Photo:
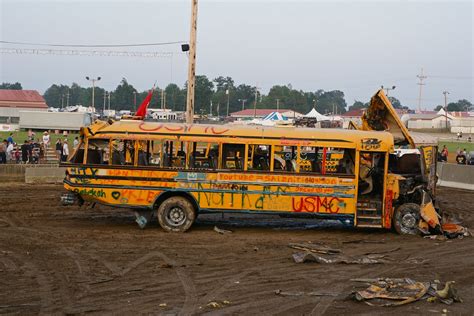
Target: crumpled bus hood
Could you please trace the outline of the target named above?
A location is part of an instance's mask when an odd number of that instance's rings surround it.
[[[381,88],[371,99],[370,104],[368,108],[363,115],[361,119],[362,121],[362,125],[361,129],[364,130],[389,131],[393,136],[395,145],[407,145],[412,148],[416,148],[415,144],[407,129],[401,121],[391,103]]]
[[[90,125],[86,127],[81,127],[80,131],[80,135],[83,137],[92,136],[96,133],[101,129],[105,127],[110,125],[109,123],[104,121],[98,120],[96,120]]]

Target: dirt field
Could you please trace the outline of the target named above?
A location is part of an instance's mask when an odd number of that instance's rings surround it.
[[[58,202],[63,187],[3,184],[0,188],[0,314],[103,313],[135,314],[144,313],[173,315],[206,314],[226,315],[235,314],[260,315],[273,314],[312,315],[423,314],[436,315],[447,309],[449,315],[472,315],[474,308],[474,238],[441,241],[412,236],[401,236],[385,231],[366,231],[336,228],[307,228],[302,221],[291,223],[286,219],[245,217],[237,222],[232,215],[201,217],[190,232],[183,234],[164,233],[155,222],[143,230],[138,229],[131,212],[98,206],[93,209],[60,206]],[[409,277],[419,281],[454,280],[464,303],[456,303],[450,306],[422,301],[398,307],[373,307],[347,299],[349,295],[361,283],[351,282],[351,278],[374,278],[378,277]],[[392,262],[374,265],[294,263],[291,257],[294,251],[287,246],[290,242],[299,243],[306,242],[321,243],[341,250],[349,256],[368,252],[400,249],[388,254]],[[474,228],[473,192],[442,189],[439,194],[444,209],[461,218],[466,226]],[[275,290],[317,292],[323,296],[280,296],[275,294]],[[231,234],[221,235],[212,230],[215,225],[234,230]],[[346,243],[359,240],[378,241],[383,243]],[[207,306],[211,302],[218,302],[218,307]],[[309,226],[316,222],[306,221]]]

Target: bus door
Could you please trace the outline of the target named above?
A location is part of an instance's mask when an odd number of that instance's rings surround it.
[[[370,152],[360,151],[359,166],[357,208],[356,214],[358,227],[382,227],[383,202],[384,194],[384,182],[386,171],[386,153],[382,152]]]

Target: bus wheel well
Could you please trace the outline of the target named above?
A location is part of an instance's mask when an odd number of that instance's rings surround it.
[[[184,197],[185,198],[193,205],[196,215],[197,215],[199,208],[198,204],[195,199],[192,195],[186,192],[179,192],[181,191],[176,192],[172,192],[168,191],[169,192],[164,192],[158,196],[158,197],[155,201],[153,208],[155,211],[160,206],[162,202],[171,197],[178,196]]]

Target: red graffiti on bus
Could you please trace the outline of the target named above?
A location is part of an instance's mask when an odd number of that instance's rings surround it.
[[[335,214],[339,212],[340,208],[339,206],[342,200],[336,197],[321,197],[318,196],[314,197],[292,197],[292,206],[293,212],[298,212],[321,213],[330,213]]]

